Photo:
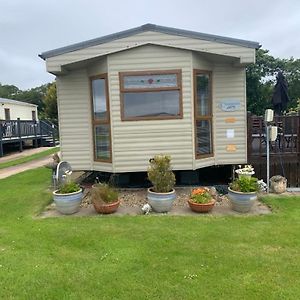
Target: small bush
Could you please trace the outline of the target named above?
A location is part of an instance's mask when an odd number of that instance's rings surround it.
[[[148,178],[151,182],[153,185],[153,191],[159,193],[165,193],[169,192],[174,188],[176,180],[175,175],[172,171],[171,166],[171,157],[167,155],[157,155],[155,156],[149,160],[150,164],[148,168]]]
[[[259,191],[259,188],[258,179],[254,177],[239,176],[241,177],[234,179],[234,181],[230,184],[230,188],[235,191],[242,192],[255,192]]]
[[[60,186],[59,191],[58,189],[58,193],[62,194],[66,194],[76,192],[80,190],[81,189],[79,184],[76,183],[72,181],[73,182],[67,182]]]

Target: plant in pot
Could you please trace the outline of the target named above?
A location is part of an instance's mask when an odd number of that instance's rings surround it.
[[[91,193],[91,199],[94,207],[97,212],[103,214],[110,214],[115,212],[118,208],[120,204],[120,200],[118,198],[118,191],[109,183],[97,183],[92,186]]]
[[[202,213],[206,213],[211,211],[215,204],[215,200],[209,188],[205,187],[203,188],[196,188],[192,190],[188,203],[190,207],[193,211]]]
[[[257,198],[257,192],[260,191],[260,185],[257,178],[251,176],[243,175],[239,174],[239,177],[234,179],[232,183],[229,184],[228,195],[232,205],[232,209],[239,212],[249,212],[252,207],[254,203]]]
[[[72,214],[78,211],[80,206],[81,201],[83,196],[83,191],[79,184],[73,181],[71,177],[72,171],[67,171],[64,176],[63,174],[64,181],[60,185],[58,189],[53,192],[53,199],[56,205],[56,208],[60,213],[65,214]]]
[[[153,186],[147,190],[147,198],[149,203],[155,212],[166,212],[171,211],[172,205],[176,198],[176,194],[174,188],[176,180],[175,175],[172,171],[171,166],[171,157],[167,155],[156,155],[149,160],[150,165],[148,168],[148,178]]]

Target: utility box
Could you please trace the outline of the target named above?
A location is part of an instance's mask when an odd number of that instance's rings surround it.
[[[271,126],[269,127],[270,133],[269,131],[270,141],[275,141],[277,139],[278,131],[278,127],[276,126]]]

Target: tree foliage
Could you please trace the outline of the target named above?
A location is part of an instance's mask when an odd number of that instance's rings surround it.
[[[44,105],[44,117],[49,120],[56,124],[57,124],[58,120],[57,100],[57,96],[56,83],[54,82],[50,84],[49,84],[45,95],[43,99]]]
[[[300,59],[293,59],[295,58],[285,59],[275,58],[269,54],[269,50],[259,49],[256,52],[256,64],[249,65],[246,69],[247,97],[247,110],[257,115],[262,115],[266,108],[272,108],[271,100],[273,93],[273,89],[276,82],[276,75],[279,70],[281,70],[286,78],[289,88],[288,90],[290,99],[291,100],[288,105],[288,109],[294,109],[297,105],[297,100],[300,99]]]

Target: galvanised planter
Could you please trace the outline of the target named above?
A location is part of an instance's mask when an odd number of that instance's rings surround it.
[[[173,188],[171,192],[165,193],[159,193],[153,192],[150,187],[147,192],[147,197],[148,201],[152,208],[155,212],[167,212],[171,210],[174,200],[175,202],[176,197],[176,193],[174,189]]]
[[[257,192],[250,192],[246,193],[242,192],[234,191],[229,188],[228,189],[228,195],[232,205],[232,209],[238,212],[245,213],[250,211],[254,203],[257,199]]]
[[[54,191],[53,194],[53,198],[56,205],[56,208],[60,213],[65,214],[72,214],[78,211],[83,195],[83,191],[81,188],[79,191],[71,193],[66,194],[62,194],[58,193],[58,190]]]

